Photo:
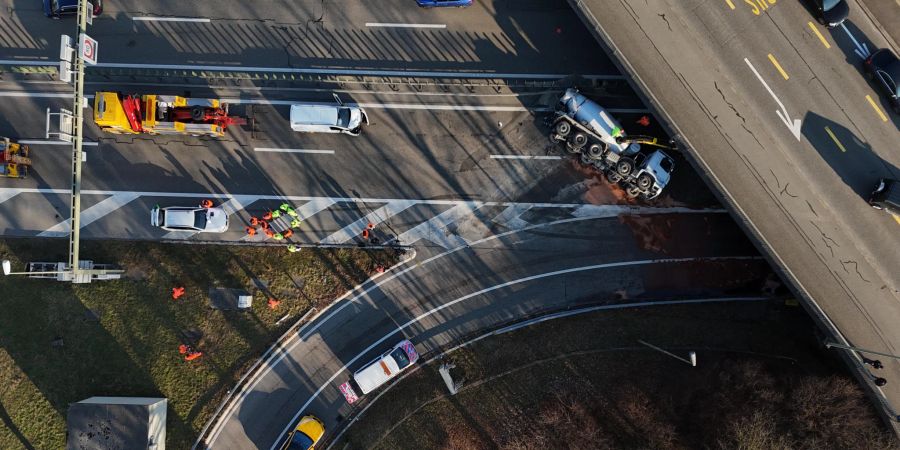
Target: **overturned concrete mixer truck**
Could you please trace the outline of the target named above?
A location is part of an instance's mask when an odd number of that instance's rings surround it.
[[[662,150],[642,150],[641,144],[663,148],[676,149],[671,145],[660,144],[656,138],[641,136],[627,136],[619,124],[605,109],[573,88],[568,88],[560,99],[552,122],[551,141],[563,145],[570,154],[579,155],[582,163],[594,167],[603,173],[610,182],[620,184],[630,198],[640,197],[645,200],[656,198],[667,185],[674,167],[674,160]]]

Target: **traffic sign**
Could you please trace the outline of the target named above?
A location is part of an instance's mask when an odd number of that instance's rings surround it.
[[[82,32],[79,37],[79,44],[81,56],[86,63],[93,65],[97,63],[98,42]]]
[[[68,62],[72,62],[72,51],[73,53],[71,38],[67,35],[61,35],[60,55],[60,59]]]

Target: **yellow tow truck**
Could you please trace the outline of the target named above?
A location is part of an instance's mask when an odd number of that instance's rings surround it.
[[[31,159],[29,156],[30,150],[28,146],[14,142],[9,138],[0,137],[0,177],[19,178],[25,178],[28,172],[28,168],[32,165]]]
[[[121,92],[96,92],[94,100],[94,121],[104,131],[117,134],[177,134],[199,136],[223,137],[228,126],[245,124],[245,119],[228,115],[228,105],[217,99],[192,98],[179,96],[150,94],[142,95],[123,95]]]

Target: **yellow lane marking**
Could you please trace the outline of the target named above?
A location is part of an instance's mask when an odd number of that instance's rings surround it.
[[[881,109],[874,101],[871,97],[870,95],[866,95],[866,98],[872,107],[878,114],[881,117],[882,121],[887,122],[888,118]]]
[[[826,49],[830,49],[832,47],[831,46],[825,38],[813,23],[814,22],[808,22],[808,25],[811,30],[816,34]]]
[[[785,80],[788,80],[789,78],[788,74],[786,73],[779,63],[772,54],[768,54],[769,59],[775,67],[781,74]]]
[[[735,10],[735,6],[731,0],[725,0],[728,5],[729,6],[731,10]],[[899,2],[900,2],[900,0],[896,0]]]
[[[896,215],[893,215],[893,217],[898,224],[900,224],[900,216]],[[900,0],[896,0],[899,2],[900,2]]]
[[[842,152],[846,152],[846,149],[828,126],[825,126],[825,130]]]

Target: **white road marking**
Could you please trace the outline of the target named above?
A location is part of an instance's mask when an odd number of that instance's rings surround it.
[[[760,259],[760,257],[714,257],[710,258],[679,258],[631,261],[614,263],[599,264],[565,269],[538,274],[513,280],[485,288],[458,298],[427,311],[412,319],[400,325],[393,331],[385,335],[358,354],[332,375],[325,383],[320,386],[287,424],[279,436],[284,436],[296,422],[300,415],[305,412],[310,404],[342,373],[351,365],[374,349],[380,346],[388,339],[412,325],[433,314],[471,298],[514,285],[555,276],[587,271],[612,268],[659,264],[668,264],[703,260],[706,261]],[[281,442],[275,441],[269,450],[274,450]]]
[[[5,191],[0,191],[0,204],[1,204],[10,199],[18,195],[19,193],[18,191],[12,190],[3,190]]]
[[[531,224],[520,218],[522,217],[520,216],[532,208],[530,205],[518,205],[511,205],[499,214],[491,219],[491,221],[507,228],[515,230],[524,228]]]
[[[72,142],[56,140],[18,140],[19,143],[29,145],[58,145],[73,146]],[[83,141],[82,144],[84,146],[99,146],[99,142]]]
[[[178,17],[163,17],[141,16],[132,17],[132,21],[147,21],[170,22],[188,22],[205,23],[209,23],[212,21],[208,18],[200,18]]]
[[[336,152],[333,150],[327,150],[305,149],[274,148],[254,148],[253,150],[256,152],[288,153],[298,153],[321,154],[333,154]]]
[[[563,158],[561,156],[545,155],[507,155],[491,154],[490,159],[517,160],[559,160]]]
[[[780,108],[780,110],[775,110],[776,114],[788,128],[798,141],[801,141],[801,129],[802,125],[800,119],[795,119],[791,121],[789,114],[785,106],[782,102],[776,95],[749,60],[748,58],[744,58],[745,63],[747,64],[758,79],[764,86],[769,93],[774,99]]]
[[[421,24],[399,23],[370,23],[365,24],[366,27],[375,27],[398,28],[421,28],[442,29],[446,28],[446,24]]]
[[[393,200],[388,203],[329,236],[321,240],[321,243],[330,244],[344,244],[360,234],[367,226],[370,223],[376,226],[393,216],[415,205],[420,202],[414,200]]]
[[[161,239],[166,240],[185,240],[190,238],[199,233],[199,232],[195,231],[183,230],[178,230],[176,231],[170,231],[164,235]]]
[[[396,109],[419,110],[441,110],[474,111],[515,112],[528,111],[550,111],[548,107],[529,108],[524,106],[499,106],[465,105],[429,104],[378,103],[345,103],[346,105],[374,109]],[[299,101],[285,100],[251,99],[241,98],[226,98],[219,99],[223,102],[231,105],[244,104],[251,104],[274,105],[278,106],[287,105],[293,105]],[[334,105],[334,102],[303,102],[308,104],[328,106]]]
[[[353,304],[373,290],[379,288],[386,283],[400,277],[416,268],[420,268],[444,257],[452,255],[466,248],[465,246],[458,246],[445,252],[437,254],[422,261],[372,283],[360,291],[357,295],[350,297],[351,291],[341,297],[338,301],[351,297],[346,302],[334,307],[330,307],[315,317],[297,331],[298,340],[279,354],[273,352],[261,366],[266,366],[252,377],[250,382],[244,386],[236,401],[219,418],[230,416],[235,407],[254,389],[256,385],[298,345],[307,339],[334,316]],[[544,223],[532,225],[519,230],[512,230],[492,235],[470,243],[470,245],[478,245],[508,236],[523,231],[548,227],[560,224],[577,222],[594,219],[590,217],[573,217]],[[213,427],[208,444],[211,448],[224,426],[224,422],[220,421]],[[715,210],[715,212],[724,213],[726,210]],[[325,318],[318,319],[323,313]],[[365,286],[366,283],[357,287]]]
[[[173,70],[220,71],[238,72],[287,73],[322,75],[340,75],[386,77],[456,78],[483,79],[535,79],[554,80],[566,78],[571,74],[542,74],[487,72],[430,71],[380,70],[305,68],[266,67],[240,66],[205,65],[140,64],[132,63],[100,63],[92,66],[96,67]],[[7,60],[0,60],[0,65],[20,65],[58,67],[58,63],[50,60],[33,60],[29,61]],[[587,74],[578,77],[590,80],[619,80],[626,78],[622,75],[609,75]]]
[[[423,239],[427,240],[444,248],[449,249],[464,246],[468,244],[464,239],[454,234],[449,234],[444,231],[450,224],[455,222],[461,218],[473,213],[476,209],[480,208],[483,204],[479,202],[463,202],[447,210],[401,234],[393,240],[389,241],[398,243],[402,245],[411,245]]]
[[[120,208],[140,196],[133,192],[118,192],[88,208],[81,211],[80,220],[80,226],[82,229],[97,220]],[[61,237],[70,233],[70,219],[64,220],[37,235],[40,237]]]
[[[70,93],[63,93],[41,92],[10,91],[0,91],[0,97],[15,97],[38,98],[59,98],[72,99],[74,94]]]

